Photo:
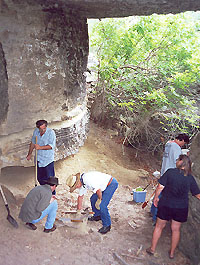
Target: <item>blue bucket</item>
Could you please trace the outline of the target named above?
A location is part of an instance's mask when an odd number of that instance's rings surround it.
[[[133,200],[137,203],[141,203],[145,202],[146,198],[146,191],[136,191],[134,188],[133,191]]]

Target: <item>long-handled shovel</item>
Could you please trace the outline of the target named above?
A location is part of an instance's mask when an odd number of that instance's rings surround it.
[[[8,214],[7,219],[15,228],[18,228],[18,224],[16,220],[10,215],[10,209],[9,209],[7,201],[1,186],[0,184],[0,191],[2,195],[3,200],[5,204],[5,206],[7,210]]]
[[[35,188],[37,185],[37,151],[35,148]],[[37,143],[37,135],[36,137],[36,145]]]

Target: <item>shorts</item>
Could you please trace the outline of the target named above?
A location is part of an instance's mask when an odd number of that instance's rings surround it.
[[[166,221],[173,220],[179,222],[185,222],[187,221],[188,213],[188,208],[171,208],[164,206],[158,206],[158,210],[157,217],[163,220],[168,220]]]

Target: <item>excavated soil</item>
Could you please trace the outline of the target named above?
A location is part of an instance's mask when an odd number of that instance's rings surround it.
[[[122,148],[119,137],[115,136],[115,132],[97,127],[95,124],[91,123],[89,136],[84,146],[80,148],[79,153],[61,161],[55,163],[56,176],[59,177],[61,185],[57,189],[57,195],[59,207],[57,218],[68,218],[65,223],[56,220],[58,228],[55,232],[47,234],[43,233],[44,220],[37,224],[37,231],[28,230],[25,226],[18,218],[20,207],[26,195],[34,185],[35,172],[34,168],[13,167],[5,168],[1,171],[0,181],[3,186],[4,190],[12,216],[17,220],[20,228],[16,229],[6,220],[7,212],[1,197],[0,198],[0,235],[0,241],[1,245],[0,252],[0,265],[52,265],[115,265],[119,264],[140,265],[165,265],[172,264],[181,265],[191,264],[182,253],[177,250],[175,259],[171,261],[168,257],[168,251],[170,247],[170,225],[168,224],[159,242],[155,257],[151,257],[146,254],[145,249],[150,246],[153,229],[151,218],[149,214],[151,202],[142,210],[142,203],[137,203],[133,201],[132,189],[139,186],[144,187],[149,183],[152,183],[147,189],[146,199],[148,200],[153,191],[153,187],[156,182],[153,178],[152,172],[159,169],[159,163],[148,153],[142,154],[129,147]],[[119,182],[119,187],[112,199],[109,206],[112,222],[112,228],[110,232],[105,235],[98,234],[98,230],[101,226],[101,222],[87,222],[87,216],[82,214],[83,222],[77,223],[69,221],[69,218],[75,219],[80,218],[73,214],[69,215],[64,212],[75,209],[77,196],[77,192],[70,194],[68,188],[65,184],[66,178],[71,174],[79,172],[85,172],[95,170],[110,174],[116,178]],[[90,207],[89,198],[92,193],[88,192],[84,199],[84,209]]]

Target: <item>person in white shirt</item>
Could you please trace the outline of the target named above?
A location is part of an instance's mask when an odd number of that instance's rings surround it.
[[[87,220],[91,221],[97,221],[102,220],[103,227],[99,229],[100,234],[105,234],[110,231],[111,227],[111,218],[108,209],[108,205],[114,193],[118,186],[117,180],[110,175],[103,173],[95,171],[90,172],[82,174],[78,173],[74,176],[69,176],[66,183],[70,188],[70,192],[72,192],[79,187],[79,193],[77,203],[77,210],[80,211],[82,207],[82,203],[84,195],[89,190],[93,191],[93,194],[90,199],[92,209],[95,214]]]

